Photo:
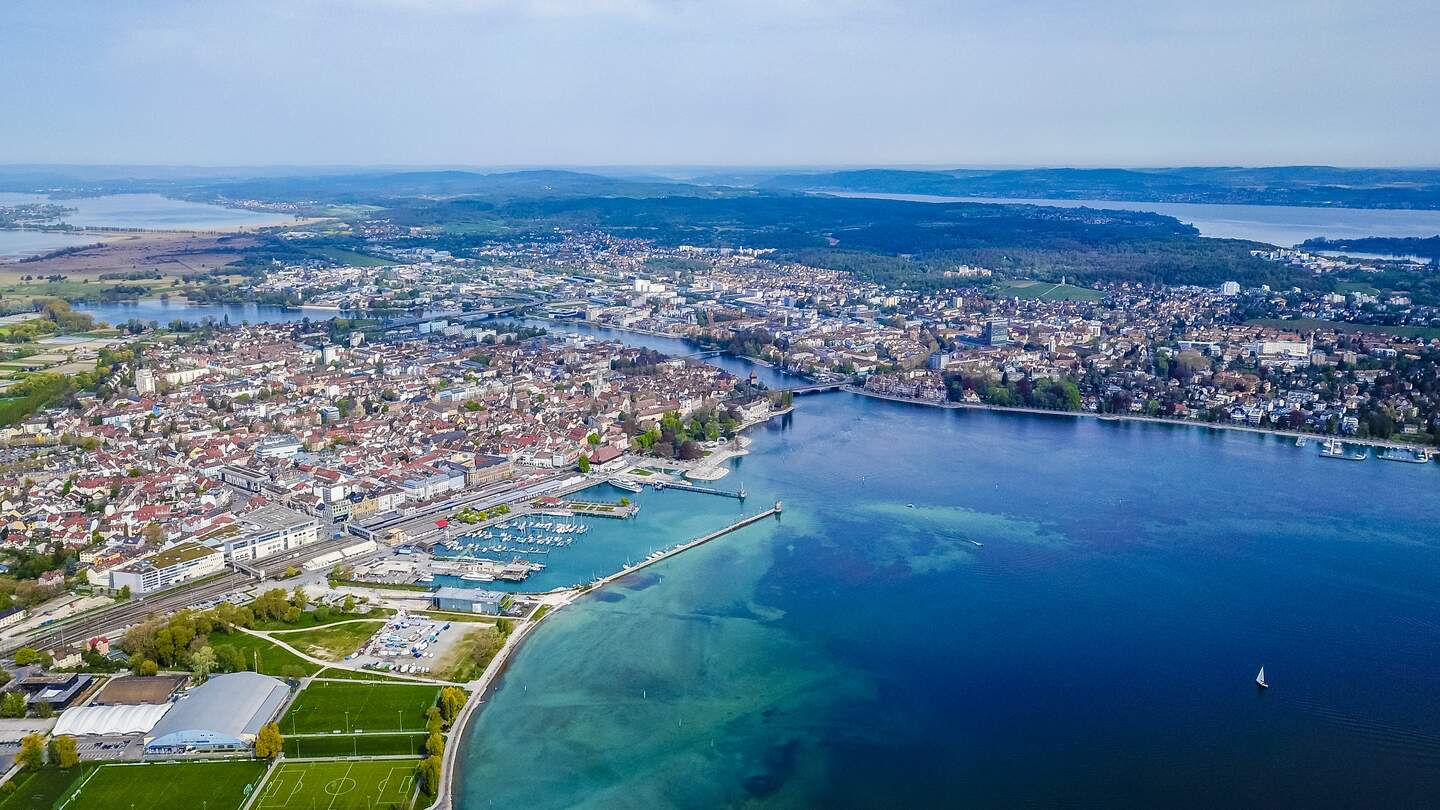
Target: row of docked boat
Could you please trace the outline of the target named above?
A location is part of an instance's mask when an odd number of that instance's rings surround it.
[[[1325,458],[1356,461],[1366,460],[1370,455],[1370,447],[1365,445],[1352,446],[1338,439],[1331,438],[1322,441],[1320,455]],[[1427,448],[1414,448],[1386,447],[1377,450],[1376,457],[1381,460],[1422,464],[1429,463],[1432,459],[1432,452]],[[1296,442],[1297,446],[1305,446],[1303,437]]]

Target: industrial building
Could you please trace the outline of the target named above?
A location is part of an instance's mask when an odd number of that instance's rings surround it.
[[[236,672],[215,677],[183,694],[145,736],[146,753],[161,753],[194,750],[212,751],[250,748],[262,726],[272,720],[287,699],[289,687],[279,679],[251,672]]]

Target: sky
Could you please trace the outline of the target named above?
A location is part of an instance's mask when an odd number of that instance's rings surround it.
[[[1432,56],[1440,36],[1440,4],[1430,0],[913,0],[125,0],[4,3],[0,11],[0,163],[493,166],[682,165],[724,166],[1265,165],[1436,166],[1440,160],[1440,70]]]

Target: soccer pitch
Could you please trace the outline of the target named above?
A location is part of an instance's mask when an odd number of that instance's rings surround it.
[[[247,787],[256,784],[265,771],[265,763],[252,760],[103,765],[84,779],[63,806],[64,810],[110,810],[132,808],[147,810],[233,810],[240,807],[248,796]]]
[[[439,686],[400,684],[388,685],[320,681],[312,683],[301,692],[280,722],[280,730],[284,734],[344,732],[420,731],[425,729],[426,711],[437,703]]]
[[[416,760],[368,760],[364,761],[335,761],[279,764],[251,810],[390,810],[394,808],[407,808],[415,787]]]

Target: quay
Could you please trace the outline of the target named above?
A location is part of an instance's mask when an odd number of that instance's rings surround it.
[[[591,583],[590,588],[600,588],[621,578],[686,551],[753,524],[782,513],[783,503],[778,500],[770,509],[743,518],[725,527],[690,541],[675,546],[662,552],[658,552],[637,563],[626,567],[608,576],[598,579]]]
[[[747,493],[743,486],[738,491],[734,492],[677,481],[656,481],[651,484],[658,491],[672,489],[734,498],[742,501],[747,497]]]

